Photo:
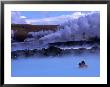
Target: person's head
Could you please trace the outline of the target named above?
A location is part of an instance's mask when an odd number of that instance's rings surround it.
[[[79,63],[79,66],[81,66],[81,63]]]
[[[83,59],[82,64],[85,64],[85,61]]]

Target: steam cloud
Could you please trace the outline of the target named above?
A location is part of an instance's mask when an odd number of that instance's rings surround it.
[[[91,12],[89,13],[84,15],[77,18],[78,19],[73,19],[69,20],[66,22],[60,25],[60,29],[54,33],[52,33],[40,38],[39,41],[40,41],[45,44],[47,43],[58,42],[66,41],[77,40],[81,40],[83,39],[82,34],[85,33],[86,37],[86,38],[93,37],[95,36],[100,37],[100,13],[98,12]]]

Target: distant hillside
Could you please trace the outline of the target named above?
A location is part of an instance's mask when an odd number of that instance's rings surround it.
[[[14,30],[22,31],[29,32],[36,32],[42,30],[47,31],[45,30],[49,30],[56,31],[58,26],[60,25],[37,25],[23,24],[11,24],[11,29]]]
[[[21,42],[25,40],[23,39],[26,39],[28,34],[28,32],[32,32],[45,31],[49,30],[54,31],[55,31],[59,28],[56,28],[60,25],[37,25],[23,24],[11,24],[11,30],[17,30],[17,31],[14,36],[14,40],[15,39]]]

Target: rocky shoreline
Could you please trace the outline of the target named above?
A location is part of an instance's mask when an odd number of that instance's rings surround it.
[[[39,56],[37,55],[42,56],[60,56],[71,53],[74,54],[80,54],[86,52],[94,53],[100,50],[100,47],[98,46],[92,46],[92,47],[88,49],[83,47],[79,48],[75,49],[77,48],[73,49],[75,48],[71,49],[62,49],[58,47],[52,46],[51,46],[47,48],[37,49],[30,49],[20,50],[12,51],[11,54],[11,58],[14,59],[18,58],[20,56],[28,57],[36,55]]]

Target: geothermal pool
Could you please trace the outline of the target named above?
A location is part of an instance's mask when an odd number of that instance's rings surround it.
[[[99,53],[82,53],[84,54],[76,55],[72,54],[61,56],[57,56],[51,57],[53,56],[44,57],[34,56],[27,58],[21,57],[17,59],[13,60],[12,58],[11,62],[12,60],[11,65],[11,76],[14,77],[99,77],[100,75],[100,58]],[[85,63],[89,66],[86,68],[82,68],[82,69],[78,67],[78,63],[83,60],[85,61]]]

